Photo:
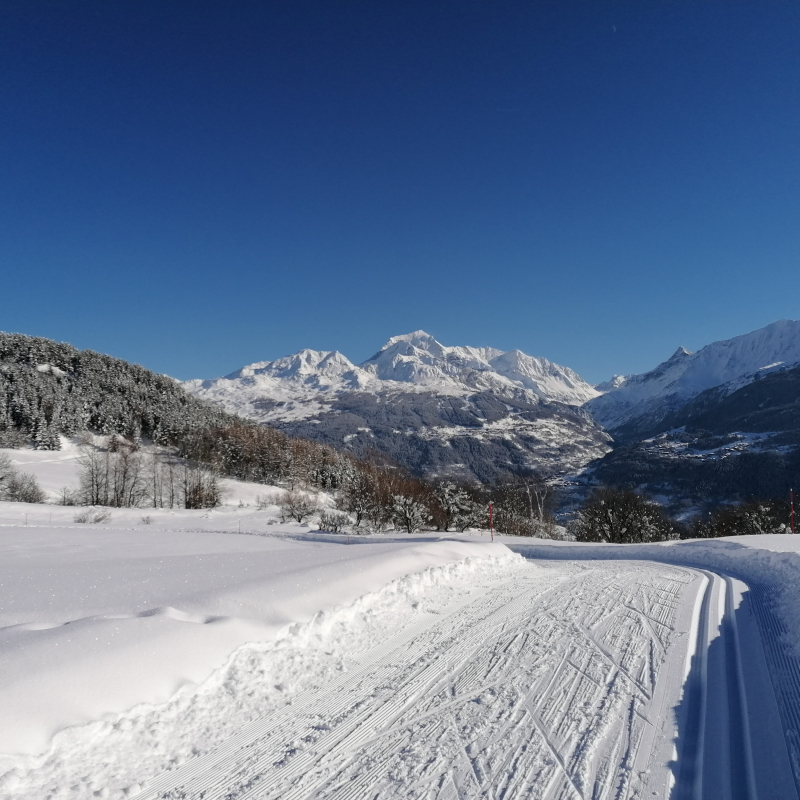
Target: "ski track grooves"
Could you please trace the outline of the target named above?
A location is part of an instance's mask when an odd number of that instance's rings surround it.
[[[678,713],[677,780],[671,796],[672,800],[718,800],[790,800],[798,797],[788,750],[789,738],[784,731],[774,685],[768,667],[768,652],[781,650],[779,641],[757,622],[757,618],[770,619],[763,606],[763,600],[745,584],[733,576],[695,569],[705,577],[700,589],[694,651]],[[789,701],[789,707],[797,708],[797,695]]]
[[[664,713],[678,698],[664,695],[658,675],[675,668],[666,654],[700,580],[697,572],[684,568],[633,562],[603,563],[589,567],[570,564],[533,569],[470,597],[439,615],[425,614],[396,638],[359,657],[360,665],[317,692],[310,692],[273,717],[250,724],[223,746],[153,780],[138,800],[286,800],[306,798],[424,798],[428,800],[540,798],[547,800],[615,800],[641,796],[647,782],[663,788],[656,793],[665,798],[670,774],[666,766],[650,775],[651,748],[671,745],[671,713],[663,732],[654,731]]]
[[[673,800],[796,800],[800,760],[800,672],[781,644],[782,629],[769,604],[770,586],[749,587],[736,578],[699,568],[648,562],[562,562],[475,592],[438,614],[422,613],[401,633],[355,659],[358,666],[321,689],[308,692],[273,717],[251,723],[222,746],[154,780],[136,800],[272,800],[392,798],[461,799],[622,800],[647,796]]]

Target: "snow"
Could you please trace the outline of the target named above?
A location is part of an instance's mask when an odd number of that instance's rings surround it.
[[[183,683],[200,683],[239,646],[248,641],[271,641],[288,623],[306,621],[323,608],[348,602],[401,576],[488,551],[470,543],[374,541],[360,547],[284,538],[279,532],[301,534],[298,526],[270,526],[272,536],[239,535],[233,532],[165,531],[157,523],[128,530],[116,527],[121,518],[116,514],[109,525],[58,528],[32,525],[0,528],[2,588],[0,685],[5,687],[0,700],[0,752],[40,752],[58,729],[126,710],[139,702],[164,703]],[[21,514],[18,504],[6,504],[5,519]],[[185,525],[198,524],[184,512],[173,514]]]
[[[57,500],[63,487],[77,488],[79,468],[77,462],[81,452],[76,444],[66,437],[61,437],[62,449],[57,451],[0,448],[0,454],[5,454],[15,468],[22,472],[33,474],[49,500],[53,501]]]
[[[0,455],[6,455],[14,467],[21,472],[32,474],[45,493],[47,502],[56,502],[60,499],[63,488],[77,489],[79,485],[79,469],[78,460],[82,453],[81,446],[76,438],[60,437],[61,449],[57,451],[44,450],[0,448]],[[258,496],[278,495],[281,490],[259,484],[248,483],[226,478],[221,481],[225,497],[225,506],[235,506],[240,502],[247,505],[256,505]],[[115,517],[126,520],[131,524],[138,524],[144,514],[154,515],[160,518],[180,519],[180,512],[151,509],[120,509],[113,512]],[[25,504],[17,504],[21,514],[41,515],[38,510],[42,507]],[[66,511],[48,506],[47,518],[59,513],[70,521],[76,510]],[[93,438],[96,444],[105,444],[105,437],[97,436]],[[217,510],[209,512],[212,516],[220,514]],[[9,508],[16,504],[3,504]]]
[[[796,797],[791,730],[800,706],[800,688],[790,665],[800,661],[800,536],[778,535],[640,545],[591,545],[480,534],[336,536],[276,520],[277,507],[258,508],[256,498],[275,498],[279,488],[230,482],[227,504],[215,510],[112,509],[110,521],[93,525],[74,523],[77,507],[0,502],[0,798],[154,798],[421,797],[662,797],[701,788],[701,796],[735,797],[734,784],[754,786],[753,796]],[[74,477],[76,450],[67,441],[62,452],[6,451],[55,491]]]
[[[372,358],[356,366],[339,352],[306,350],[272,361],[259,362],[246,366],[223,378],[187,381],[182,384],[192,394],[220,404],[227,409],[263,421],[275,420],[286,421],[306,419],[326,408],[343,392],[360,391],[382,394],[399,391],[433,392],[451,395],[464,395],[486,390],[502,394],[522,393],[531,401],[552,401],[579,406],[598,392],[571,370],[544,359],[526,355],[518,350],[506,352],[493,348],[451,347],[443,345],[423,330],[393,337]]]
[[[606,428],[613,429],[642,416],[656,414],[662,416],[668,411],[681,405],[705,390],[725,384],[727,391],[732,391],[750,382],[760,373],[800,364],[800,321],[780,320],[756,331],[729,339],[712,343],[693,354],[681,346],[670,358],[648,373],[621,378],[617,376],[606,384],[597,385],[596,390],[605,392],[598,397],[588,400],[586,407],[597,421]]]
[[[514,550],[530,557],[566,559],[643,559],[713,569],[739,576],[770,587],[781,621],[787,627],[784,639],[792,648],[797,658],[800,659],[800,608],[796,588],[800,583],[800,534],[775,534],[771,535],[753,535],[639,545],[595,545],[570,542],[541,541],[534,544],[506,543]]]
[[[662,665],[653,661],[680,638],[670,633],[670,626],[682,622],[684,606],[678,601],[693,589],[694,577],[687,571],[624,563],[589,570],[573,564],[553,566],[518,565],[494,583],[479,582],[455,601],[418,615],[417,622],[381,647],[351,659],[347,673],[328,683],[324,691],[303,693],[293,701],[291,710],[243,729],[235,741],[151,783],[142,800],[158,797],[281,797],[573,797],[627,797],[641,789],[651,747],[637,747],[655,728],[647,716],[651,703],[677,701],[675,681],[662,681],[673,693],[652,693]],[[649,786],[666,785],[669,775],[665,759],[654,767]],[[668,747],[673,729],[668,714],[657,730],[658,747]],[[665,664],[682,663],[682,653]],[[656,621],[643,625],[645,615]]]
[[[0,797],[45,796],[42,781],[56,780],[65,796],[80,796],[68,788],[84,779],[121,789],[131,785],[145,758],[152,774],[167,768],[175,757],[190,757],[201,736],[212,744],[259,710],[247,699],[264,675],[232,675],[245,659],[267,659],[285,641],[301,636],[296,626],[335,627],[337,607],[349,607],[346,626],[336,633],[347,647],[363,637],[375,643],[414,613],[415,596],[428,586],[440,586],[445,594],[517,562],[503,546],[421,537],[398,540],[373,537],[348,546],[342,537],[303,536],[296,529],[268,536],[103,527],[0,527],[0,580],[2,584],[0,692],[0,753]],[[296,685],[334,669],[319,653],[290,651],[287,663],[268,665],[284,675],[262,702],[283,705]],[[364,601],[366,619],[353,621],[355,600],[380,591],[394,580],[389,599]],[[182,726],[174,714],[191,706],[194,723]],[[370,628],[375,602],[384,604],[379,628]],[[109,737],[98,755],[94,742],[102,732]],[[238,692],[231,709],[227,691]],[[328,609],[324,624],[317,613]]]

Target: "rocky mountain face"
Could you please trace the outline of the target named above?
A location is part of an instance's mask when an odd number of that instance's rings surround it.
[[[422,330],[390,339],[375,355],[357,366],[340,353],[306,350],[274,361],[251,364],[221,379],[187,381],[183,385],[190,393],[235,412],[296,435],[348,449],[360,455],[374,449],[426,476],[441,475],[486,481],[504,472],[534,469],[557,475],[578,469],[607,452],[610,439],[580,406],[599,393],[570,369],[516,350],[507,352],[491,348],[447,347]]]

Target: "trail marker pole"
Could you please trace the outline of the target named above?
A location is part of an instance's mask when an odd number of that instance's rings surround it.
[[[490,529],[491,541],[493,541],[493,520],[492,507],[492,503],[489,503],[489,515]]]
[[[790,489],[790,515],[791,531],[794,535],[795,531],[795,514],[793,504],[793,489]]]

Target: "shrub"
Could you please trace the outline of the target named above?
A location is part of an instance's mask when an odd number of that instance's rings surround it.
[[[6,454],[0,454],[0,500],[15,502],[38,503],[44,502],[45,496],[34,476],[27,473],[21,473],[15,468]]]
[[[594,490],[569,528],[577,541],[611,543],[641,543],[666,540],[676,538],[675,527],[659,505],[634,492],[605,487]]]
[[[720,506],[708,515],[699,517],[694,523],[689,533],[692,538],[708,538],[728,536],[784,533],[788,531],[789,511],[785,502],[773,500],[757,500],[730,506]]]
[[[330,510],[324,510],[320,516],[320,529],[333,533],[338,533],[344,531],[351,523],[351,519],[349,515],[340,511]]]
[[[100,508],[88,508],[74,516],[74,522],[78,523],[95,524],[106,522],[111,518],[111,514],[108,509]]]

